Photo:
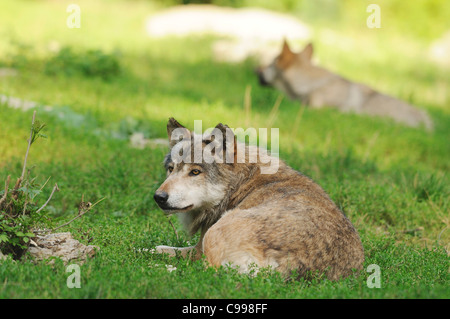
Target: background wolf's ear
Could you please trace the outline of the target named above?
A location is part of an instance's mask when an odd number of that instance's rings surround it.
[[[281,55],[290,54],[292,54],[293,53],[290,48],[287,42],[286,38],[284,38],[283,43]]]
[[[300,54],[302,58],[306,60],[307,61],[311,61],[311,60],[313,53],[314,49],[313,48],[313,44],[311,43],[309,43],[303,50]]]
[[[276,63],[279,68],[284,69],[288,66],[290,65],[297,55],[291,51],[287,42],[285,38],[284,40],[283,47],[281,52],[278,58]]]
[[[170,148],[171,148],[181,140],[190,138],[190,133],[188,129],[187,129],[172,117],[168,120],[167,127],[167,131],[169,140],[169,144]],[[176,134],[172,140],[172,134],[175,130]]]

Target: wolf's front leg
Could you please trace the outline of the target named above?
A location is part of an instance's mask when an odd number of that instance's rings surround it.
[[[155,247],[155,252],[161,254],[168,254],[170,258],[171,257],[175,257],[178,253],[179,254],[184,258],[195,248],[195,246],[187,247],[173,247],[164,245],[160,245]]]
[[[191,260],[196,260],[201,259],[203,252],[203,239],[207,229],[201,231],[201,233],[199,242],[195,246],[185,247],[173,247],[164,245],[160,245],[155,247],[155,253],[167,254],[171,257],[175,257],[178,254],[185,258],[187,257],[193,259]]]

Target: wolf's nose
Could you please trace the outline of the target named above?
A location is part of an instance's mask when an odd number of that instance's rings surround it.
[[[259,66],[256,70],[255,68],[255,74],[257,75],[259,82],[260,85],[264,86],[268,86],[269,84],[265,79],[261,68]]]
[[[157,191],[154,196],[154,200],[159,204],[165,204],[167,201],[169,196],[168,193],[167,193],[163,191]]]

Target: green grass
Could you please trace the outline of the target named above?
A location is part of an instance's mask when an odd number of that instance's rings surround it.
[[[53,112],[38,109],[38,119],[48,124],[45,133],[49,138],[33,144],[28,165],[41,183],[52,175],[51,183],[57,182],[61,191],[55,195],[48,208],[57,221],[67,220],[76,214],[81,195],[92,202],[107,196],[95,209],[62,231],[71,231],[81,242],[98,245],[101,249],[100,253],[81,267],[81,289],[68,289],[66,285],[67,274],[61,262],[53,265],[6,261],[0,264],[0,298],[449,298],[449,201],[450,115],[450,72],[426,60],[425,50],[432,37],[407,35],[388,29],[370,30],[356,20],[349,20],[336,26],[318,24],[314,30],[317,56],[323,65],[352,79],[363,82],[417,105],[430,113],[437,127],[433,133],[398,125],[388,120],[340,113],[332,109],[315,110],[304,109],[298,129],[293,126],[301,105],[284,97],[273,126],[280,128],[280,156],[290,165],[315,179],[330,195],[355,225],[362,238],[366,257],[364,268],[371,264],[379,264],[381,271],[381,289],[369,289],[366,284],[368,273],[336,282],[326,280],[286,282],[276,274],[265,273],[252,277],[221,269],[217,271],[203,267],[203,263],[154,255],[147,251],[157,245],[185,245],[196,242],[198,235],[190,239],[182,232],[178,241],[166,218],[151,198],[165,175],[161,163],[166,152],[164,148],[133,149],[128,142],[129,133],[140,131],[150,138],[165,137],[167,120],[171,115],[192,129],[194,120],[202,119],[204,129],[222,122],[234,127],[244,127],[247,120],[252,127],[266,127],[269,114],[279,94],[276,90],[258,87],[253,61],[232,65],[213,62],[210,49],[213,38],[198,38],[153,40],[145,36],[143,20],[162,4],[138,1],[80,1],[82,12],[82,29],[68,29],[65,25],[67,2],[43,1],[37,2],[10,0],[0,3],[0,65],[15,66],[20,76],[0,78],[0,93],[53,106]],[[32,111],[23,112],[0,105],[0,182],[9,175],[20,176]],[[118,58],[121,72],[111,78],[89,77],[83,74],[45,73],[46,63],[56,55],[49,50],[50,43],[70,48],[80,56],[92,49]],[[243,103],[245,88],[251,85],[252,117],[246,120]],[[40,197],[43,202],[51,191],[50,187]],[[177,267],[176,271],[168,272],[165,265]],[[45,14],[49,17],[44,24],[40,17]],[[336,40],[332,43],[320,40],[326,38]],[[421,231],[408,231],[423,227]]]

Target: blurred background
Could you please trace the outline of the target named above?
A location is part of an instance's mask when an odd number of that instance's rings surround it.
[[[381,0],[376,2],[380,9],[381,28],[369,28],[366,21],[371,14],[366,11],[371,1],[350,0],[342,1],[335,0],[299,1],[290,0],[276,1],[254,0],[181,1],[143,0],[79,1],[81,28],[69,28],[66,23],[72,13],[66,11],[72,1],[30,0],[4,0],[0,5],[0,66],[9,67],[15,70],[2,70],[3,78],[18,71],[44,70],[46,74],[75,73],[82,67],[75,62],[68,66],[64,64],[66,60],[77,60],[73,55],[83,55],[82,50],[96,51],[100,55],[105,54],[101,67],[105,67],[105,77],[118,71],[119,64],[106,60],[108,55],[121,56],[122,70],[134,68],[133,72],[150,75],[149,70],[130,61],[140,58],[167,60],[183,53],[183,58],[194,60],[207,59],[222,62],[242,62],[249,58],[257,58],[256,64],[266,60],[278,50],[283,36],[298,50],[310,40],[316,45],[316,61],[327,68],[364,83],[372,84],[382,91],[410,100],[417,92],[414,87],[418,82],[423,89],[414,102],[422,105],[427,104],[432,108],[441,108],[448,104],[448,82],[450,35],[450,5],[444,0],[419,0],[406,4],[400,0]],[[175,6],[200,3],[218,6],[223,11],[207,12],[197,17],[192,13],[170,12]],[[94,67],[89,63],[103,57],[90,55],[77,57],[85,61],[85,68]],[[88,76],[103,70],[85,70]],[[394,82],[383,80],[387,71]],[[213,17],[223,18],[212,25]],[[6,82],[15,81],[11,75]],[[230,13],[224,18],[224,12]],[[232,11],[225,9],[242,9]]]
[[[63,120],[75,127],[83,125],[89,130],[125,139],[136,132],[144,134],[144,138],[164,138],[164,123],[169,116],[179,117],[190,123],[201,115],[209,126],[220,121],[234,123],[234,127],[249,125],[266,127],[269,123],[287,133],[288,149],[294,144],[304,148],[315,148],[331,138],[326,135],[343,127],[358,127],[362,130],[375,125],[374,130],[392,130],[392,126],[381,124],[387,122],[338,114],[332,110],[299,112],[300,103],[284,98],[279,108],[273,109],[281,95],[278,91],[259,87],[254,71],[258,65],[266,63],[279,52],[283,38],[287,39],[294,50],[299,50],[310,41],[315,45],[314,59],[318,64],[354,81],[364,83],[427,110],[437,122],[437,132],[448,134],[450,66],[450,5],[444,0],[419,0],[406,4],[400,0],[377,0],[381,28],[370,28],[367,21],[373,12],[366,11],[371,1],[349,0],[344,1],[330,0],[305,1],[223,0],[204,2],[148,0],[81,0],[76,2],[79,12],[70,7],[73,1],[31,0],[2,0],[0,6],[0,99],[6,106],[27,109],[36,106],[45,106],[46,112],[67,113]],[[357,145],[355,132],[346,132],[344,145]],[[312,129],[319,121],[327,125],[326,131]],[[297,130],[301,119],[305,130]],[[382,156],[380,160],[389,162],[390,157]],[[331,139],[337,148],[343,146]],[[358,152],[365,154],[365,146]]]

